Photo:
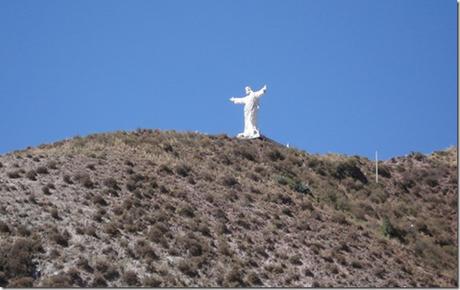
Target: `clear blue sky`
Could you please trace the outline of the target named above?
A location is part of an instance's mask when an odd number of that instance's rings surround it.
[[[142,1],[84,1],[25,1],[1,0],[0,8],[0,153],[51,142],[77,135],[83,136],[91,133],[142,128],[174,129],[180,131],[198,131],[211,134],[224,133],[234,136],[243,129],[243,108],[228,101],[231,96],[242,96],[247,84],[258,90],[266,82],[269,90],[261,101],[260,126],[262,133],[273,139],[313,153],[333,152],[372,157],[377,148],[383,158],[406,154],[412,151],[429,152],[457,144],[457,24],[456,0],[304,0]]]

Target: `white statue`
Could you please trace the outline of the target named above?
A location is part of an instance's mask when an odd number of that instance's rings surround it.
[[[257,115],[259,107],[259,98],[265,93],[267,89],[266,84],[261,90],[254,92],[249,86],[245,87],[246,97],[236,98],[233,97],[229,100],[236,104],[244,104],[244,132],[237,135],[238,138],[251,139],[260,137],[260,133],[257,127]]]

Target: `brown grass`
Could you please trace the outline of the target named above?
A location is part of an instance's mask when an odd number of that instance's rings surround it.
[[[457,283],[457,205],[456,150],[450,149],[427,155],[414,154],[381,162],[379,184],[375,184],[373,163],[365,158],[331,154],[320,156],[281,146],[268,140],[240,140],[223,136],[210,136],[199,134],[138,130],[134,132],[90,135],[0,156],[0,179],[6,181],[0,185],[0,286],[17,286],[66,285],[76,287],[162,286],[167,287],[316,286],[341,287],[381,287],[388,285],[428,287],[432,286],[455,287]],[[76,252],[82,258],[74,259]]]

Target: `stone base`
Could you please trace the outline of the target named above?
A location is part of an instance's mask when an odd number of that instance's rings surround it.
[[[241,133],[236,136],[236,137],[240,139],[256,139],[261,137],[261,135],[259,134],[248,135],[244,135],[244,133]]]

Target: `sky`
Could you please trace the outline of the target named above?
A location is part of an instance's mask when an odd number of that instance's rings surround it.
[[[266,83],[269,89],[260,101],[259,126],[262,134],[281,143],[312,153],[335,153],[373,157],[377,149],[382,160],[407,154],[413,151],[428,153],[457,144],[457,2],[453,0],[223,0],[219,1],[207,0],[126,0],[70,1],[1,0],[0,5],[0,154],[76,136],[83,136],[94,133],[143,128],[235,135],[243,130],[243,106],[230,103],[229,97],[243,97],[245,85],[259,90]]]

